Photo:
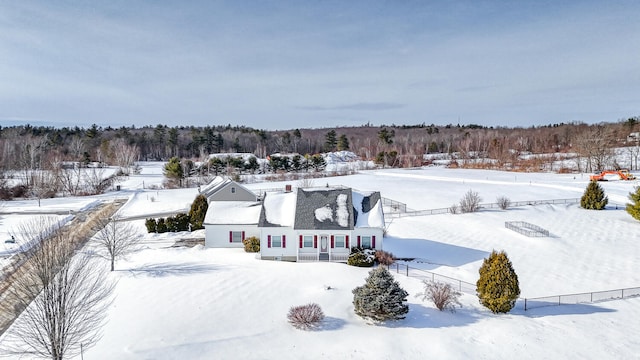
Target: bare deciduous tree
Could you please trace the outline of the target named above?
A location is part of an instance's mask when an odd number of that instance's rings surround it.
[[[97,227],[101,229],[95,236],[98,247],[97,254],[102,257],[110,261],[110,265],[111,271],[114,271],[115,260],[122,258],[131,252],[134,251],[141,238],[135,234],[137,233],[130,223],[117,218],[111,219],[103,219],[99,221]]]
[[[92,347],[101,335],[100,329],[106,315],[106,309],[110,305],[114,284],[106,278],[107,271],[99,262],[84,254],[77,252],[77,247],[80,242],[73,239],[63,231],[60,225],[50,218],[37,218],[22,225],[16,234],[21,237],[26,261],[13,275],[13,279],[4,299],[0,304],[3,312],[20,314],[5,334],[0,353],[13,356],[27,355],[56,360],[75,356],[84,348]]]
[[[469,190],[463,197],[460,201],[460,211],[464,213],[469,213],[478,211],[480,207],[480,203],[482,200],[478,193],[471,190]]]
[[[139,150],[138,146],[134,145],[130,145],[126,143],[124,139],[117,139],[112,142],[112,151],[114,155],[115,163],[120,169],[123,174],[128,175],[130,174],[130,169],[138,159],[139,155]]]

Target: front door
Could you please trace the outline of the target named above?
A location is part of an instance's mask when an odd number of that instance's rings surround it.
[[[320,252],[325,253],[329,252],[328,251],[328,238],[326,235],[322,235],[320,241]]]
[[[329,249],[329,245],[328,236],[324,235],[320,235],[320,249],[319,260],[329,260],[329,255],[328,253]]]

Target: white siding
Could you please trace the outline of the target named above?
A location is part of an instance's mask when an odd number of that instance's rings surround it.
[[[242,248],[243,246],[242,242],[229,242],[229,235],[231,231],[245,231],[245,238],[253,236],[260,237],[260,232],[256,225],[242,225],[238,224],[230,225],[211,225],[205,224],[205,247],[232,248]]]

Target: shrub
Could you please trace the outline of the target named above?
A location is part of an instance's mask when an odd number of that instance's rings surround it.
[[[435,305],[438,310],[442,311],[445,309],[455,312],[455,307],[461,307],[459,300],[461,293],[454,289],[450,284],[428,280],[423,280],[424,288],[424,292],[416,294],[417,297],[421,297],[423,301],[429,300]]]
[[[191,225],[191,230],[197,230],[203,228],[203,224],[208,207],[208,202],[205,196],[200,193],[194,200],[191,206],[189,213],[189,217]]]
[[[360,247],[352,247],[351,252],[347,260],[347,264],[352,266],[363,267],[373,267],[375,260],[375,254],[374,250],[370,249],[364,249]]]
[[[392,253],[385,251],[381,250],[377,250],[376,252],[375,250],[375,259],[378,263],[387,267],[387,268],[396,261]]]
[[[321,308],[318,304],[314,303],[309,304],[300,306],[292,307],[289,310],[287,317],[288,320],[295,328],[303,330],[308,330],[313,328],[317,326],[324,318],[324,314]]]
[[[157,222],[155,218],[149,218],[145,220],[145,225],[148,232],[149,233],[156,233],[157,231]]]
[[[174,216],[164,219],[165,225],[168,232],[174,232],[185,231],[189,230],[189,216],[184,213],[179,213]]]
[[[168,231],[167,226],[164,218],[159,218],[157,221],[157,226],[156,228],[158,233],[164,233]]]
[[[260,252],[260,239],[254,236],[253,236],[243,240],[244,248],[245,252],[249,252],[254,253]]]
[[[476,283],[477,287],[477,293],[481,304],[486,307],[494,313],[508,313],[515,305],[515,301],[519,297],[520,293],[518,277],[514,270],[510,261],[504,251],[498,252],[494,250],[487,259],[484,260],[479,272],[480,276]]]
[[[634,219],[639,220],[640,220],[640,186],[636,186],[634,192],[630,193],[629,194],[629,198],[631,201],[631,203],[627,203],[625,209]]]
[[[471,190],[469,190],[462,198],[460,201],[460,211],[464,213],[469,213],[478,211],[480,207],[480,201],[482,200],[478,193]]]
[[[370,271],[365,284],[352,290],[354,296],[353,303],[355,313],[363,318],[375,321],[397,320],[404,319],[409,310],[406,300],[408,293],[400,287],[399,283],[395,281],[391,273],[386,268],[380,267]]]
[[[603,210],[608,202],[608,197],[606,197],[604,191],[597,181],[590,181],[590,182],[581,198],[580,203],[581,207],[585,209],[596,210]]]
[[[511,203],[510,199],[505,196],[501,196],[496,199],[496,201],[497,203],[500,208],[500,209],[505,210],[509,208],[511,204]]]
[[[449,212],[453,214],[457,214],[459,212],[459,208],[458,204],[452,204],[449,208]]]
[[[189,229],[190,222],[190,218],[188,214],[184,213],[179,213],[174,216],[175,226],[176,231],[188,231]]]

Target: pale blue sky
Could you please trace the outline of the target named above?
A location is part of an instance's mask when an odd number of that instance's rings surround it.
[[[24,1],[0,0],[0,125],[26,123],[59,126],[120,125],[200,125],[229,124],[274,129],[392,124],[480,124],[490,126],[526,126],[573,121],[611,122],[640,114],[640,2],[634,1],[212,1]]]

